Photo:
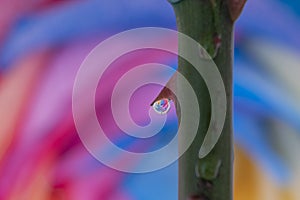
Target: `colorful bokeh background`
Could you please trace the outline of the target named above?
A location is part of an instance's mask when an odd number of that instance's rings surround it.
[[[53,0],[0,0],[0,199],[8,200],[177,200],[177,162],[159,171],[143,174],[131,174],[119,172],[105,166],[92,157],[84,147],[76,132],[72,115],[72,90],[75,77],[80,65],[89,52],[101,41],[121,31],[133,28],[148,26],[156,26],[176,29],[175,17],[171,7],[166,0],[71,0],[67,1]],[[300,43],[300,2],[293,0],[249,0],[246,5],[244,11],[236,24],[235,38],[234,89],[234,127],[235,131],[234,200],[299,200],[300,170]],[[176,69],[176,59],[172,56],[149,51],[134,54],[122,60],[106,73],[99,92],[99,102],[96,107],[110,137],[121,147],[138,151],[154,150],[167,143],[176,131],[177,125],[174,109],[169,114],[170,116],[160,136],[146,142],[146,145],[125,137],[112,121],[107,102],[114,83],[124,72],[136,65],[155,61],[168,64]],[[133,118],[141,124],[146,123],[145,112],[139,112],[153,99],[160,88],[155,86],[142,89],[136,95],[136,101],[147,102],[138,104],[138,110],[133,106]],[[126,164],[126,158],[119,157],[113,158],[122,165]],[[170,74],[162,75],[168,78]]]

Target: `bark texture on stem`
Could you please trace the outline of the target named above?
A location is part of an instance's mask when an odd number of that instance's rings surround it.
[[[212,57],[217,65],[223,79],[226,91],[227,101],[227,110],[225,124],[221,136],[212,151],[204,159],[199,159],[198,154],[210,121],[211,109],[211,103],[207,87],[203,79],[186,60],[179,58],[178,71],[184,75],[191,84],[196,93],[200,105],[201,116],[200,125],[195,139],[190,147],[179,160],[179,200],[197,199],[220,200],[232,200],[232,176],[233,156],[232,133],[232,56],[233,49],[232,40],[233,21],[231,17],[226,0],[186,0],[176,1],[173,5],[176,16],[178,31],[183,33],[191,37],[202,45]],[[177,85],[179,88],[181,83],[177,81]],[[178,117],[180,120],[180,112],[178,112]],[[190,106],[188,104],[180,106]],[[179,39],[179,48],[181,42]],[[183,91],[181,95],[185,95]]]

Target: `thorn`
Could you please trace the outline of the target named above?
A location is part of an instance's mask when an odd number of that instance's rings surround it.
[[[150,105],[151,106],[157,101],[161,99],[165,99],[164,98],[172,100],[174,102],[176,102],[177,99],[175,95],[175,94],[171,91],[176,89],[176,72],[167,83],[165,87],[162,89],[158,95]]]
[[[210,60],[216,57],[218,53],[219,49],[221,46],[222,42],[222,38],[221,34],[216,34],[215,32],[215,36],[213,38],[214,49],[213,52],[209,53],[206,51],[208,51],[206,47],[204,46],[203,48],[200,44],[199,47],[199,56],[204,59]]]
[[[200,44],[199,46],[199,56],[203,59],[210,60],[211,58],[211,57],[204,46],[203,48]]]
[[[213,56],[214,59],[217,55],[219,50],[219,49],[221,46],[222,42],[222,38],[221,34],[219,34],[215,36],[214,39],[215,48]]]
[[[229,11],[232,21],[236,21],[236,20],[240,15],[247,0],[227,0]]]

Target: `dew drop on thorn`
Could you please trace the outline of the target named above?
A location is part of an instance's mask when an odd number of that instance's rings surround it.
[[[166,114],[169,110],[171,106],[170,99],[164,98],[165,99],[161,99],[157,101],[153,104],[153,108],[157,113],[162,114]]]

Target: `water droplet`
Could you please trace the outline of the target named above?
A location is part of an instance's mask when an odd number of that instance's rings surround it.
[[[169,111],[171,106],[170,102],[171,100],[166,98],[162,98],[164,99],[161,99],[157,101],[153,104],[153,108],[157,113],[161,114],[165,114]]]

